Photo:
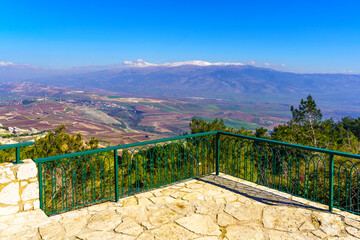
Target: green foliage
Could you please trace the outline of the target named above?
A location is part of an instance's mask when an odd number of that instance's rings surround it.
[[[329,155],[312,151],[298,150],[290,148],[232,137],[221,136],[220,165],[221,171],[247,180],[259,183],[316,201],[327,204],[329,191],[328,179]],[[246,133],[226,127],[222,119],[208,122],[194,118],[190,124],[191,133],[195,133],[218,130],[239,133],[245,135],[250,135],[262,138],[266,137],[278,141],[356,154],[360,154],[360,118],[347,117],[338,122],[332,119],[322,120],[321,110],[317,108],[315,101],[310,94],[305,100],[301,99],[298,109],[291,107],[292,118],[287,124],[278,126],[267,136],[267,130],[263,128],[256,129],[255,133],[251,132]],[[357,168],[359,161],[335,155],[334,162],[334,205],[352,211],[359,211],[360,175]]]
[[[224,124],[227,128],[240,129],[254,130],[258,127],[257,126],[251,123],[245,122],[237,119],[225,118],[227,119],[222,119]],[[198,120],[204,120],[208,122],[211,122],[215,120],[216,118],[211,117],[199,116],[194,116],[192,117]],[[187,120],[185,121],[192,120],[192,118],[191,118],[185,118],[181,120]]]
[[[11,149],[0,150],[0,163],[8,162],[13,161],[15,161],[15,148]]]
[[[26,99],[22,101],[22,104],[26,105],[36,102],[35,100],[27,99]]]
[[[223,119],[217,119],[217,118],[212,121],[207,122],[206,120],[195,118],[193,118],[189,124],[189,127],[191,131],[191,134],[198,133],[213,131],[222,131],[229,132],[237,134],[245,135],[254,136],[254,135],[253,131],[242,128],[238,129],[230,128],[226,127],[226,126]]]
[[[50,132],[43,137],[38,139],[34,141],[34,146],[27,151],[25,151],[26,157],[30,157],[34,159],[39,158],[64,154],[82,151],[92,149],[98,148],[99,140],[93,137],[87,142],[84,141],[80,132],[76,135],[71,135],[66,133],[66,127],[63,125],[59,126],[54,132]]]
[[[112,117],[120,119],[125,123],[126,123],[132,128],[136,128],[143,118],[142,112],[137,110],[134,106],[131,106],[126,104],[122,104],[121,107],[117,108],[107,108],[105,107],[101,109],[104,112],[108,115]]]
[[[262,138],[267,138],[267,135],[266,135],[268,131],[268,130],[262,127],[261,128],[257,128],[255,132],[255,137]]]
[[[342,126],[343,126],[345,130],[347,130],[351,132],[358,138],[360,138],[360,117],[356,119],[354,118],[348,117],[344,117],[346,118],[342,118]]]
[[[306,131],[312,139],[312,141],[315,147],[318,147],[318,141],[316,131],[316,129],[321,121],[322,117],[321,111],[316,106],[315,100],[314,100],[310,94],[309,94],[306,100],[301,99],[301,101],[298,109],[295,109],[294,106],[291,106],[292,117],[293,117],[291,121],[295,123],[300,126],[304,126],[303,130],[308,130]]]
[[[134,128],[134,129],[143,131],[151,133],[161,133],[157,131],[156,131],[154,126],[147,126],[139,125]]]
[[[125,195],[160,186],[193,177],[210,173],[214,171],[215,153],[215,135],[201,137],[189,138],[185,140],[174,141],[170,143],[166,142],[149,146],[144,146],[137,148],[124,149],[117,152],[118,176],[119,195]],[[43,201],[46,214],[50,214],[101,201],[114,197],[114,153],[110,152],[97,153],[47,162],[42,164],[43,173],[44,195]]]
[[[114,163],[118,164],[119,177],[118,182],[120,195],[125,195],[184,179],[214,172],[217,149],[216,135],[202,137],[193,137],[182,140],[122,150],[117,152],[117,163],[112,152],[98,153],[60,160],[43,164],[44,200],[46,211],[52,213],[69,209],[86,204],[113,198],[114,192]],[[251,139],[224,135],[220,135],[219,154],[219,167],[222,172],[315,201],[327,204],[329,191],[328,177],[329,165],[329,155],[323,154],[313,151],[293,148]],[[266,128],[259,128],[254,131],[242,129],[228,128],[222,119],[216,119],[208,122],[202,119],[193,118],[189,124],[192,134],[219,130],[243,135],[247,135],[304,145],[313,146],[358,154],[360,149],[359,138],[360,128],[360,119],[344,118],[338,122],[331,119],[322,121],[321,109],[317,109],[314,99],[309,95],[305,101],[302,99],[298,109],[290,108],[294,118],[285,125],[279,125],[268,137]],[[97,148],[99,141],[94,138],[87,142],[83,142],[81,134],[72,136],[66,133],[66,126],[61,126],[54,132],[50,132],[43,138],[36,140],[34,147],[21,151],[28,156],[35,158],[57,155]],[[352,211],[359,197],[359,185],[353,184],[359,181],[359,175],[351,174],[354,168],[341,157],[335,157],[335,173],[334,188],[336,204]],[[347,193],[354,192],[354,196]]]
[[[189,124],[190,129],[192,134],[206,132],[219,130],[217,131],[226,131],[227,128],[226,127],[223,119],[217,119],[217,118],[211,122],[207,122],[207,121],[195,118],[193,118]]]
[[[291,106],[291,110],[293,118],[292,120],[296,123],[301,125],[314,124],[320,122],[322,118],[321,110],[316,107],[316,105],[315,101],[309,93],[307,100],[304,100],[302,98],[298,109],[295,109],[294,106]]]
[[[125,124],[122,122],[120,123],[122,124],[113,123],[112,125],[116,127],[119,127],[125,129],[127,128]]]
[[[360,131],[360,118],[356,119],[350,117],[342,118],[342,120],[337,122],[332,119],[329,119],[322,121],[322,117],[321,110],[316,107],[315,100],[309,95],[306,101],[302,99],[298,109],[295,109],[292,105],[291,110],[293,117],[286,125],[280,125],[271,132],[271,139],[285,142],[321,148],[358,154],[360,151],[359,141]]]

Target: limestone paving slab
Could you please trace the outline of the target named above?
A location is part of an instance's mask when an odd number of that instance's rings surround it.
[[[218,225],[213,222],[210,216],[206,215],[197,214],[193,214],[193,215],[175,220],[175,222],[187,229],[195,233],[206,235],[221,235],[220,229]]]
[[[108,211],[96,213],[95,215],[91,217],[87,225],[88,228],[94,230],[100,230],[98,231],[105,230],[111,230],[118,226],[122,221],[120,214],[113,210],[108,210]]]
[[[55,221],[51,222],[51,223],[43,225],[39,227],[39,232],[41,236],[42,239],[47,240],[55,240],[61,238],[65,238],[65,232],[64,228],[59,222]]]
[[[151,232],[155,237],[155,239],[164,239],[183,240],[194,239],[200,236],[174,223],[169,223],[151,231]]]
[[[265,235],[262,228],[259,226],[236,225],[235,225],[233,225],[226,228],[226,237],[230,240],[230,239],[237,240],[265,240]]]
[[[360,221],[353,219],[349,217],[345,217],[344,221],[346,225],[347,225],[360,229]]]
[[[85,214],[84,212],[80,212],[79,210],[79,213],[75,215],[66,216],[60,219],[59,221],[64,228],[67,236],[71,236],[76,235],[82,231],[85,227],[87,224],[91,216],[89,215],[91,214]]]
[[[131,219],[129,218],[124,218],[122,223],[114,229],[115,231],[115,232],[129,235],[133,236],[137,236],[141,234],[144,230],[140,225]]]
[[[163,208],[158,211],[150,215],[149,218],[150,223],[154,226],[160,226],[173,220],[177,218],[177,213],[174,211],[170,209],[166,208]]]
[[[182,239],[215,240],[224,239],[228,240],[245,239],[265,240],[308,239],[360,239],[360,216],[336,210],[335,213],[329,213],[323,205],[319,204],[305,205],[308,201],[282,194],[274,190],[225,175],[210,175],[200,178],[186,181],[121,198],[119,202],[106,202],[48,217],[40,210],[33,210],[0,217],[0,239],[22,239],[43,240],[48,239],[91,240],[95,239],[154,240]]]

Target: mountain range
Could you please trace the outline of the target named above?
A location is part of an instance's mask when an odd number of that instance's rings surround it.
[[[348,101],[357,101],[360,85],[360,75],[354,74],[304,74],[278,71],[268,68],[262,68],[240,63],[212,63],[200,61],[181,62],[164,64],[158,64],[148,63],[142,60],[132,62],[124,62],[123,64],[106,66],[94,66],[61,70],[34,68],[27,65],[21,67],[11,66],[0,66],[0,82],[13,81],[27,81],[75,89],[88,90],[99,89],[140,96],[186,97],[226,98],[230,99],[243,98],[248,99],[266,98],[297,99],[310,93],[320,99]],[[7,77],[11,72],[15,73],[11,78]]]

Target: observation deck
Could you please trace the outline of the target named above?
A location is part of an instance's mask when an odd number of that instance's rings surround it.
[[[21,161],[20,147],[30,147],[31,143],[17,145],[1,146],[0,150],[15,148],[16,162],[0,164],[0,239],[152,239],[193,239],[204,240],[227,239],[356,239],[360,238],[360,174],[358,170],[360,155],[328,150],[217,131],[214,131],[91,150],[30,160]]]
[[[218,240],[223,239],[233,240],[240,239],[276,240],[281,239],[358,239],[360,235],[360,217],[354,214],[335,209],[333,213],[328,212],[328,206],[317,203],[221,173],[182,181],[152,190],[138,193],[122,198],[117,202],[112,201],[101,203],[48,217],[39,209],[0,217],[0,239],[82,239],[87,240],[104,239],[137,239],[141,240],[178,239]]]

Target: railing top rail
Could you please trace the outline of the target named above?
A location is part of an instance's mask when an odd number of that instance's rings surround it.
[[[306,150],[318,152],[334,155],[346,157],[358,159],[360,159],[360,155],[342,152],[324,149],[295,144],[288,143],[272,140],[254,137],[243,135],[235,134],[227,132],[218,131],[218,133],[231,136],[245,138],[243,139],[248,139],[267,143],[280,145],[290,147],[294,147],[294,148]]]
[[[210,132],[201,133],[179,136],[159,139],[129,144],[113,146],[111,147],[96,149],[79,152],[60,155],[42,158],[35,159],[35,163],[41,163],[48,162],[61,159],[81,156],[91,154],[106,152],[115,150],[135,147],[152,144],[158,143],[178,140],[196,137],[207,136],[211,135],[220,134],[248,139],[266,143],[274,144],[284,146],[323,153],[351,158],[360,159],[360,155],[330,150],[289,143],[266,139],[249,136],[220,131],[212,131]],[[16,144],[12,144],[14,148]],[[10,144],[5,146],[11,146]],[[27,144],[23,146],[28,146]]]
[[[0,150],[15,148],[17,148],[21,147],[34,145],[34,142],[22,142],[24,143],[10,144],[4,145],[0,145]]]
[[[61,159],[76,157],[91,154],[106,152],[121,149],[136,147],[146,145],[164,142],[172,141],[197,137],[205,136],[214,135],[218,133],[218,131],[210,131],[212,132],[199,133],[195,134],[185,135],[167,138],[158,139],[154,140],[147,141],[135,143],[130,144],[120,145],[104,148],[90,150],[79,152],[66,154],[42,158],[35,159],[34,161],[37,163],[41,163],[48,162]]]

